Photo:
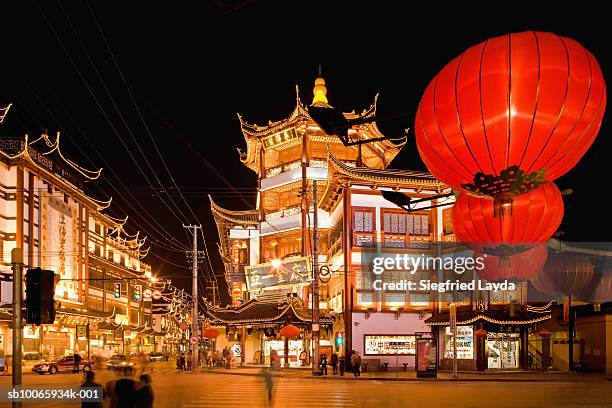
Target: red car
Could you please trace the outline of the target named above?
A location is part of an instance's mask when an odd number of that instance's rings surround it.
[[[73,372],[75,367],[74,360],[74,356],[66,356],[54,360],[50,362],[46,362],[35,365],[32,369],[33,372],[36,372],[42,375],[43,373],[55,374],[59,372]],[[95,365],[94,361],[81,357],[78,365],[79,371],[86,372],[91,371]]]

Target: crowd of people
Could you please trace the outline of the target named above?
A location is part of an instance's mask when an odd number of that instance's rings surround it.
[[[326,353],[322,353],[319,360],[321,371],[321,376],[328,376],[328,365],[332,367],[332,371],[333,375],[338,375],[338,371],[342,377],[344,374],[345,370],[350,370],[356,378],[361,375],[361,357],[357,351],[350,350],[348,362],[344,356],[334,352],[328,357]]]
[[[104,400],[108,400],[110,408],[153,408],[154,395],[152,385],[152,377],[148,374],[141,374],[138,380],[126,377],[110,380],[104,387],[95,381],[95,371],[90,371],[86,373],[85,381],[81,385],[82,388],[102,388]],[[81,408],[102,408],[105,404],[102,402],[81,402]]]

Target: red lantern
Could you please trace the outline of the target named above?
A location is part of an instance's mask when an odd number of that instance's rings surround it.
[[[535,332],[543,338],[547,338],[550,337],[550,331],[546,328],[540,328]]]
[[[476,331],[475,334],[477,338],[486,338],[487,336],[487,331],[484,329],[480,329]]]
[[[476,253],[474,257],[483,257],[484,261],[484,268],[478,272],[479,278],[494,282],[502,280],[509,280],[524,281],[530,279],[541,270],[546,262],[548,252],[546,244],[540,244],[533,248],[524,252],[514,255],[508,258],[502,258],[491,255]]]
[[[300,333],[300,329],[297,327],[291,324],[290,324],[280,329],[280,334],[284,337],[288,339],[293,339],[298,337]]]
[[[454,188],[493,198],[500,204],[512,202],[514,197],[523,194],[559,177],[574,167],[593,142],[599,130],[606,103],[606,87],[600,67],[594,56],[574,40],[543,32],[522,32],[493,38],[472,47],[446,65],[428,85],[420,102],[415,123],[416,140],[420,155],[432,174]]]
[[[212,339],[217,337],[220,334],[219,331],[213,328],[208,328],[204,330],[203,336],[206,338]]]
[[[612,301],[612,268],[606,266],[602,271],[595,276],[589,285],[577,293],[577,297],[581,300],[591,302],[598,304],[604,303]]]
[[[554,233],[562,221],[564,207],[560,191],[553,183],[549,183],[528,193],[515,198],[511,215],[503,217],[495,217],[495,206],[493,200],[483,199],[466,194],[460,194],[453,208],[453,226],[458,241],[466,243],[474,250],[496,256],[507,257],[534,247],[539,243],[547,241]]]
[[[531,282],[538,291],[558,298],[578,293],[588,285],[593,280],[593,266],[585,256],[569,253],[555,253],[550,256],[543,269],[532,278]]]

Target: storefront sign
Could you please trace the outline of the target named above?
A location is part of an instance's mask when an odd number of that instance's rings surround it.
[[[234,357],[241,357],[242,352],[242,348],[241,344],[237,343],[236,343],[231,346],[231,349]]]
[[[279,265],[272,262],[245,267],[245,271],[248,290],[254,290],[268,288],[275,288],[290,287],[299,284],[307,284],[310,276],[310,257],[300,257],[282,260]]]
[[[364,355],[415,355],[415,335],[364,335]]]
[[[77,337],[79,340],[85,340],[87,337],[87,325],[76,325],[76,329]]]
[[[473,359],[473,343],[474,335],[472,326],[457,326],[457,359]],[[444,358],[453,358],[453,336],[450,327],[446,327],[445,338],[445,345]]]

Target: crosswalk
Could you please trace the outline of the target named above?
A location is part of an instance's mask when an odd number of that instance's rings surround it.
[[[219,389],[206,395],[199,396],[190,402],[181,404],[182,407],[189,408],[224,407],[244,407],[253,408],[266,407],[283,408],[287,407],[298,408],[315,408],[354,407],[346,382],[342,381],[324,382],[309,380],[283,379],[277,379],[274,385],[272,405],[267,405],[265,387],[262,379],[255,379],[251,377]]]

